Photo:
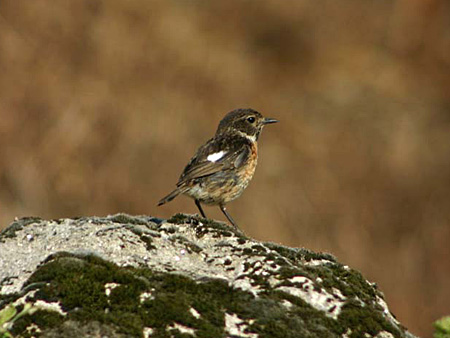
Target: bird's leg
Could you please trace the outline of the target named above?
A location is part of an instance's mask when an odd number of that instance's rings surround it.
[[[197,199],[195,199],[195,203],[199,210],[203,218],[207,218],[202,208],[199,200]]]
[[[237,225],[231,216],[226,210],[225,206],[224,205],[220,205],[220,208],[221,210],[227,218],[232,225],[237,229],[238,229],[238,226]]]

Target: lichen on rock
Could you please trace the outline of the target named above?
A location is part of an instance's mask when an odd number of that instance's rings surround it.
[[[253,240],[226,224],[189,215],[178,214],[168,220],[144,216],[133,216],[119,214],[102,218],[90,217],[47,221],[35,218],[17,220],[0,234],[0,309],[13,305],[20,311],[27,303],[37,307],[35,311],[9,323],[8,332],[26,337],[36,336],[47,337],[69,336],[88,337],[94,335],[113,337],[231,337],[413,337],[391,314],[381,293],[374,284],[366,281],[360,273],[340,263],[332,255]]]

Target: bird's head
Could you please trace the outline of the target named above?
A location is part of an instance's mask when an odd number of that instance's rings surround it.
[[[262,130],[265,125],[278,122],[276,119],[263,117],[260,113],[252,109],[247,108],[245,109],[237,109],[230,112],[222,119],[215,134],[232,133],[236,133],[246,137],[254,141],[258,140],[260,134]]]

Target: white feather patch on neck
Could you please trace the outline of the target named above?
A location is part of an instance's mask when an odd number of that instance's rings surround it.
[[[219,152],[211,154],[208,157],[207,155],[207,160],[211,162],[215,162],[217,161],[224,156],[225,152],[223,151],[219,151]]]
[[[239,131],[238,130],[238,134],[243,137],[244,137],[253,142],[256,142],[256,136],[254,135],[249,135],[243,132]]]

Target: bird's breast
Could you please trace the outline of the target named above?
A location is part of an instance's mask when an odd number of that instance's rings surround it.
[[[257,165],[257,143],[252,141],[250,153],[245,162],[237,168],[222,171],[210,176],[195,180],[191,183],[191,187],[184,193],[206,204],[225,204],[239,197],[247,187],[253,176]]]
[[[245,182],[246,183],[245,187],[247,186],[249,182],[252,178],[256,169],[256,168],[258,156],[257,150],[258,151],[256,142],[252,142],[251,147],[251,151],[246,164],[242,166],[242,167],[238,169],[241,180]]]

